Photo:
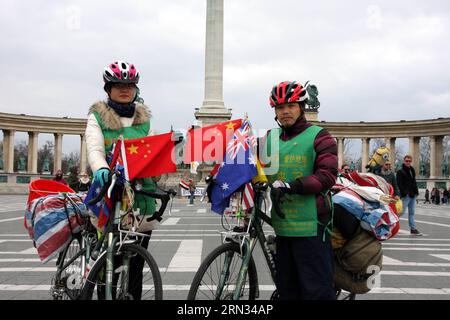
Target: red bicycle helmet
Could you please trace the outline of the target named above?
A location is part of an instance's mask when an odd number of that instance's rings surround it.
[[[305,87],[295,81],[291,82],[292,81],[284,81],[274,86],[271,92],[269,99],[271,107],[274,107],[281,104],[306,101],[308,98],[307,92]]]

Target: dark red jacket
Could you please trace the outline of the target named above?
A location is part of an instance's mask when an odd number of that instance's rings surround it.
[[[300,177],[293,181],[287,181],[290,185],[294,193],[301,194],[315,194],[319,220],[322,222],[327,222],[331,211],[328,203],[320,193],[329,189],[335,184],[338,172],[337,144],[335,140],[326,129],[322,129],[317,135],[314,142],[314,147],[316,155],[313,174],[308,176]],[[281,140],[286,141],[290,140],[312,125],[303,117],[287,130],[283,128],[280,137]]]

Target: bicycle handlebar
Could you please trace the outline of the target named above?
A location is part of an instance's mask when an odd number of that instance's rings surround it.
[[[144,191],[146,190],[138,190],[133,186],[133,190],[137,193],[139,193],[156,199],[160,199],[161,201],[161,205],[160,209],[153,214],[150,218],[147,218],[147,222],[148,221],[156,220],[160,222],[162,220],[162,216],[167,206],[167,205],[171,198],[171,196],[175,196],[177,193],[175,190],[171,189],[167,190],[159,189],[163,193]]]
[[[162,216],[166,208],[168,203],[170,200],[171,196],[174,196],[178,193],[172,189],[166,190],[160,189],[159,188],[160,192],[152,192],[138,189],[134,184],[131,184],[132,190],[136,193],[142,194],[146,196],[161,200],[161,205],[160,209],[153,214],[147,221],[155,220],[162,221]],[[117,172],[110,172],[108,182],[104,185],[97,196],[89,201],[88,202],[89,205],[93,205],[100,201],[105,195],[110,187],[112,182],[115,179],[112,179],[113,175],[117,175]]]
[[[283,201],[284,195],[285,194],[282,190],[278,188],[274,188],[268,183],[258,183],[254,185],[254,189],[256,193],[259,192],[265,192],[269,186],[270,187],[271,187],[270,191],[270,195],[273,207],[274,207],[275,212],[280,218],[284,219],[285,215],[282,210],[280,205]]]

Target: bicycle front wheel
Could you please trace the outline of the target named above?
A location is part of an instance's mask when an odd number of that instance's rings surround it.
[[[202,263],[194,278],[189,291],[187,300],[229,300],[233,299],[234,293],[237,283],[238,276],[242,266],[243,258],[239,245],[236,243],[225,243],[213,250]],[[256,267],[253,258],[251,258],[248,267],[247,274],[239,295],[240,299],[247,300],[254,300],[257,294],[258,284]]]
[[[113,265],[113,275],[112,292],[114,300],[161,300],[163,293],[161,276],[155,260],[147,250],[139,245],[135,244],[125,244],[120,247],[120,250],[115,253]],[[106,258],[104,253],[94,265],[88,276],[83,288],[81,299],[86,300],[105,300]]]

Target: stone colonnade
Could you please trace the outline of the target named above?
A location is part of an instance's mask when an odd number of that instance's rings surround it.
[[[391,161],[395,161],[395,143],[397,138],[405,138],[409,139],[409,148],[407,154],[413,155],[413,163],[418,175],[420,163],[420,138],[425,137],[430,137],[430,179],[439,178],[447,178],[442,176],[441,166],[443,158],[443,138],[450,135],[450,118],[442,118],[426,120],[414,121],[382,122],[358,122],[360,123],[315,121],[315,119],[311,118],[312,122],[325,128],[337,139],[339,166],[343,165],[344,157],[344,147],[345,139],[361,139],[362,143],[362,171],[365,172],[365,166],[372,155],[370,153],[370,140],[377,138],[384,138],[386,145],[390,150],[390,157]]]
[[[3,133],[3,151],[2,164],[3,170],[0,170],[0,192],[11,183],[15,183],[16,176],[25,175],[31,180],[40,178],[38,174],[43,169],[37,167],[38,141],[39,134],[44,133],[54,134],[55,143],[54,156],[54,170],[62,167],[62,142],[64,135],[78,135],[80,139],[80,160],[79,167],[81,171],[86,170],[87,164],[86,143],[84,133],[87,119],[44,117],[0,113],[0,129]],[[344,159],[344,147],[345,139],[362,139],[362,164],[367,163],[370,156],[369,151],[370,139],[383,137],[391,151],[391,159],[395,159],[395,143],[397,138],[409,138],[409,150],[406,152],[412,154],[415,168],[419,168],[419,145],[421,137],[430,137],[431,157],[431,172],[428,182],[435,178],[440,181],[450,181],[447,177],[441,177],[441,161],[443,157],[443,149],[442,144],[444,136],[450,135],[450,118],[444,118],[416,121],[378,122],[360,122],[356,123],[346,122],[329,122],[317,120],[317,112],[308,119],[313,123],[320,125],[329,131],[337,140],[339,159],[340,166]],[[14,173],[14,136],[16,132],[28,132],[28,163],[26,173]],[[20,183],[25,184],[25,180]]]
[[[16,131],[14,130],[3,130],[3,172],[8,173],[14,173],[14,138]],[[38,172],[42,172],[42,168],[38,168],[38,140],[39,132],[33,131],[28,131],[28,157],[26,171],[28,173],[37,174]],[[53,167],[55,171],[62,168],[62,151],[63,133],[54,133],[54,162]],[[86,142],[84,134],[80,134],[80,158],[79,171],[82,172],[87,170],[87,163]]]
[[[80,163],[78,164],[80,172],[87,170],[87,162],[86,141],[84,133],[86,125],[86,119],[76,119],[60,118],[31,116],[0,113],[0,129],[3,133],[3,157],[0,159],[2,163],[0,170],[6,173],[14,173],[14,145],[15,141],[14,137],[17,132],[28,132],[28,158],[25,171],[29,174],[37,174],[43,171],[43,168],[38,168],[38,142],[39,134],[44,133],[49,133],[54,135],[54,157],[53,170],[62,169],[62,148],[64,135],[78,135],[80,138]]]
[[[443,155],[443,144],[442,144],[444,136],[430,136],[430,178],[442,177],[441,166]],[[412,155],[413,159],[412,165],[416,170],[418,175],[420,163],[420,137],[409,137],[409,148],[407,154]],[[370,143],[370,138],[361,138],[362,142],[362,172],[367,172],[363,164],[367,164],[371,156],[369,147]],[[396,138],[388,137],[389,138],[384,138],[386,145],[390,150],[390,154],[389,158],[393,164],[395,160],[395,144]],[[337,138],[339,168],[344,162],[344,138]]]

